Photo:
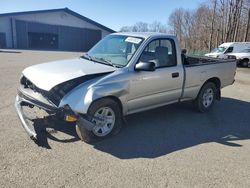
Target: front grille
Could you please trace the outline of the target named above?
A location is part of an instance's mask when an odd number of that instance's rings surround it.
[[[35,85],[28,79],[24,76],[23,76],[20,81],[20,84],[23,85],[24,88],[28,88],[34,91],[35,92],[39,93],[49,101],[56,105],[57,106],[59,105],[61,98],[61,97],[54,92],[53,91],[49,91],[43,90],[39,88]]]

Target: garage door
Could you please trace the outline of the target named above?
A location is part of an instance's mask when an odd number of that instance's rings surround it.
[[[83,50],[84,46],[84,43],[85,39],[83,34],[83,30],[79,28],[69,27],[64,26],[60,26],[59,29],[59,49],[64,50],[75,51],[79,51]]]
[[[28,47],[34,49],[58,49],[58,36],[57,34],[49,33],[45,33],[29,32],[28,35]]]
[[[65,50],[80,51],[87,51],[101,39],[101,30],[96,30],[79,28],[63,26],[60,26],[59,29],[59,49]]]
[[[0,48],[6,48],[6,34],[1,32],[0,33]]]
[[[100,40],[102,35],[101,30],[97,30],[84,28],[81,28],[65,26],[53,25],[38,23],[16,20],[17,47],[27,49],[25,48],[44,49],[55,49],[73,51],[87,51]]]
[[[85,50],[89,50],[91,48],[100,40],[101,40],[101,30],[83,29],[85,30],[84,34],[86,38],[84,48]]]

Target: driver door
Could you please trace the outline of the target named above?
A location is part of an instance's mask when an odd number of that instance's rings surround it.
[[[147,62],[152,61],[155,63],[156,67],[155,71],[134,71],[131,76],[130,85],[130,92],[128,98],[128,109],[129,113],[151,108],[173,102],[178,101],[181,95],[182,90],[183,78],[183,73],[179,71],[183,69],[177,65],[175,42],[171,39],[158,39],[150,42],[141,55],[139,62]]]

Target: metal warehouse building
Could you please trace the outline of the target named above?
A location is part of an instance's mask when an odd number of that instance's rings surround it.
[[[114,32],[113,30],[106,27],[69,9],[65,8],[63,9],[43,10],[35,11],[11,13],[0,14],[0,48],[9,48],[32,49],[52,49],[76,51],[85,51],[89,50],[92,46],[102,38],[107,35]]]

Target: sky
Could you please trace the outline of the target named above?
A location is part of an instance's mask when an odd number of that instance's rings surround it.
[[[144,22],[151,23],[155,21],[159,21],[166,25],[169,16],[174,9],[179,8],[194,9],[205,0],[151,0],[86,0],[0,0],[0,13],[4,13],[24,11],[38,10],[49,9],[64,8],[66,7],[78,13],[95,21],[112,29],[117,31],[123,26],[130,26],[140,21]]]

